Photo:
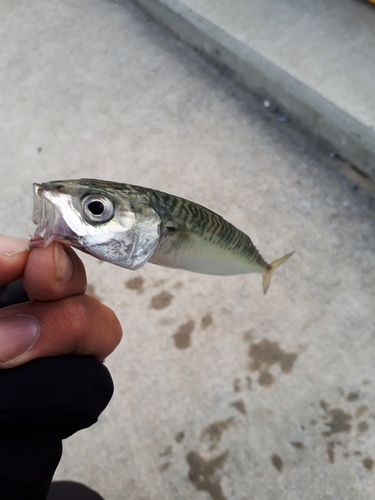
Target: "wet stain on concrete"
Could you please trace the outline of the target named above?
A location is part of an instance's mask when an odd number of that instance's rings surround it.
[[[330,463],[334,463],[335,461],[335,442],[333,441],[328,441],[326,444],[326,448],[328,459]]]
[[[177,433],[174,437],[174,438],[177,443],[181,443],[183,440],[185,436],[185,431],[181,431]]]
[[[326,414],[323,418],[330,417],[330,421],[324,423],[330,430],[323,431],[321,435],[329,437],[333,434],[343,432],[349,432],[351,429],[351,425],[350,421],[352,417],[349,413],[344,412],[341,408],[335,408],[329,409],[327,403],[322,399],[320,403]]]
[[[247,412],[245,404],[243,401],[244,400],[237,400],[229,405],[235,408],[241,413],[244,415],[247,415]]]
[[[131,279],[126,282],[125,283],[126,288],[130,289],[131,290],[138,291],[139,293],[143,293],[144,289],[143,290],[144,280],[143,278],[138,276]]]
[[[237,378],[234,380],[233,387],[234,392],[241,392],[241,382],[239,378]]]
[[[374,462],[372,458],[370,457],[365,457],[362,461],[363,464],[366,469],[371,470],[373,469]]]
[[[166,291],[162,291],[151,299],[150,307],[154,309],[159,310],[164,309],[169,306],[173,298],[173,295]]]
[[[352,392],[348,393],[348,394],[346,398],[347,401],[352,402],[358,400],[359,396],[359,394],[355,392]]]
[[[163,472],[169,468],[171,464],[171,462],[167,462],[159,466],[159,471],[162,472]]]
[[[227,450],[210,460],[206,460],[196,451],[191,451],[185,456],[189,466],[188,478],[195,487],[197,491],[204,491],[208,493],[212,500],[227,500],[222,489],[220,477],[217,473],[217,470],[223,467],[229,455],[229,451]]]
[[[168,455],[171,454],[172,450],[172,446],[168,446],[164,451],[159,454],[160,457],[163,457]]]
[[[264,339],[258,343],[255,343],[250,346],[249,353],[249,357],[251,358],[250,367],[251,370],[259,372],[258,382],[261,386],[268,387],[274,382],[274,378],[269,370],[272,365],[279,364],[280,368],[283,373],[288,373],[292,370],[294,362],[297,358],[297,353],[288,353],[282,350],[276,342],[269,341],[268,339]]]
[[[283,470],[283,461],[279,455],[275,453],[271,456],[271,462],[272,464],[279,473],[281,473]]]
[[[366,421],[362,421],[357,424],[357,428],[360,433],[366,432],[368,430],[369,426],[367,422]]]
[[[345,450],[342,455],[346,460],[350,455],[358,457],[362,457],[362,452],[358,449],[351,453],[347,450],[348,444],[345,439],[344,442],[334,438],[340,433],[351,433],[353,437],[353,431],[360,433],[366,433],[370,428],[369,422],[362,419],[355,424],[353,421],[353,416],[349,413],[337,407],[331,408],[329,404],[325,400],[320,400],[320,406],[324,411],[324,415],[320,416],[324,423],[325,428],[321,433],[326,439],[326,450],[329,463],[335,463],[335,454],[339,445],[343,446]],[[352,391],[345,395],[345,392],[342,392],[343,400],[344,404],[347,405],[358,400],[361,397],[359,392]],[[359,405],[356,409],[354,415],[357,420],[365,414],[369,412],[368,405]],[[362,460],[362,465],[371,471],[374,463],[372,458],[367,457]]]
[[[201,442],[206,438],[212,443],[211,450],[218,444],[221,439],[223,432],[228,429],[228,428],[233,422],[234,418],[232,417],[227,419],[215,422],[211,424],[204,429],[201,434]]]
[[[181,281],[179,281],[177,282],[173,285],[174,290],[175,289],[179,289],[183,287],[183,283]]]
[[[362,416],[365,412],[369,410],[368,406],[366,405],[360,405],[356,410],[356,417],[358,418]]]
[[[233,382],[233,388],[234,392],[238,393],[242,391],[244,385],[245,390],[251,390],[252,384],[252,379],[250,376],[246,376],[245,380],[243,381],[240,380],[242,379],[236,378]]]
[[[289,443],[291,444],[291,445],[298,449],[303,449],[304,447],[303,443],[299,441],[294,441]]]
[[[185,323],[179,326],[178,330],[176,332],[173,336],[173,338],[175,345],[178,349],[185,349],[191,346],[191,335],[195,328],[195,324],[193,320],[190,320]]]
[[[248,342],[252,340],[253,340],[255,331],[254,329],[251,329],[244,332],[243,339]]]
[[[332,465],[335,461],[335,449],[336,445],[342,445],[341,441],[332,439],[332,436],[339,433],[347,433],[351,430],[352,426],[351,422],[352,416],[348,413],[339,408],[330,408],[327,402],[323,400],[320,400],[320,405],[325,413],[321,418],[325,420],[324,425],[329,429],[322,431],[322,436],[330,438],[326,442],[326,449],[328,460]]]
[[[90,284],[88,284],[86,290],[85,294],[92,296],[98,300],[100,301],[102,300],[100,296],[96,293],[96,289],[94,285]]]
[[[213,324],[213,321],[211,313],[207,313],[206,315],[202,317],[201,323],[201,327],[203,330],[205,329],[212,324]]]

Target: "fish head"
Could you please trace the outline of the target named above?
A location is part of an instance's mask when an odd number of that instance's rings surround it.
[[[145,199],[133,192],[114,188],[110,183],[88,179],[67,181],[53,181],[41,184],[34,184],[34,198],[33,221],[37,226],[35,233],[30,242],[30,248],[46,247],[53,241],[58,241],[75,247],[105,261],[130,269],[137,269],[146,263],[152,255],[160,239],[160,218]]]

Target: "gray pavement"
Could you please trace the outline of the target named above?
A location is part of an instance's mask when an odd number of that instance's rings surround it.
[[[81,481],[98,490],[106,500],[277,500],[368,500],[375,495],[375,367],[374,198],[334,169],[324,149],[289,123],[282,122],[219,68],[212,65],[129,2],[121,5],[105,0],[22,0],[1,2],[0,61],[0,168],[2,184],[0,233],[25,236],[32,231],[32,183],[64,178],[95,177],[143,185],[189,198],[216,211],[249,234],[268,262],[294,249],[296,254],[276,272],[267,295],[263,297],[260,275],[223,278],[199,275],[147,265],[137,272],[125,271],[82,254],[90,282],[89,290],[115,310],[124,328],[123,342],[106,361],[115,381],[115,396],[97,424],[67,440],[56,478]]]
[[[280,109],[280,113],[297,122],[364,173],[375,180],[375,5],[357,0],[321,0],[315,1],[269,0],[132,0],[189,43],[230,69],[233,77]]]

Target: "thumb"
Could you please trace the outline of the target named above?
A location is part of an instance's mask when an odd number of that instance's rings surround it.
[[[101,361],[113,351],[120,341],[122,334],[121,326],[114,312],[91,296],[83,295],[77,295],[54,301],[34,301],[3,308],[0,313],[0,368],[9,368],[23,364],[35,358],[65,354],[88,354],[92,355]]]

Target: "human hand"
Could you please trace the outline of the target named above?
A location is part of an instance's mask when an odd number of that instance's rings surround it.
[[[11,368],[25,363],[36,358],[66,354],[90,354],[101,361],[113,351],[121,339],[122,331],[118,319],[112,311],[93,297],[84,294],[87,284],[84,266],[79,258],[71,248],[54,242],[45,249],[29,250],[28,240],[4,236],[0,235],[0,287],[23,277],[23,285],[31,301],[10,306],[0,309],[0,368]]]

